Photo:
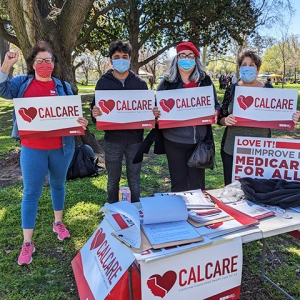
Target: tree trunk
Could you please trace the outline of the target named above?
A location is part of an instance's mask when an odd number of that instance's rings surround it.
[[[129,23],[128,32],[129,30],[129,41],[132,47],[131,64],[131,69],[134,73],[138,74],[139,68],[139,51],[140,47],[139,42],[139,22],[140,12],[136,9],[135,5],[134,0],[132,0],[128,2],[130,2]]]
[[[0,37],[0,64],[1,62],[1,65],[4,60],[6,54],[9,50],[10,49],[9,46],[9,42],[4,39]],[[12,77],[13,69],[12,67],[9,73],[9,77],[11,78]]]
[[[52,47],[59,60],[58,64],[59,68],[57,74],[54,75],[70,83],[74,92],[77,93],[75,74],[72,65],[72,60],[71,55],[74,48],[81,29],[84,23],[86,15],[93,5],[94,0],[72,0],[60,1],[61,8],[51,6],[49,0],[28,0],[24,1],[14,0],[4,0],[13,27],[18,38],[19,45],[25,57],[28,56],[33,45],[42,40],[48,41]]]

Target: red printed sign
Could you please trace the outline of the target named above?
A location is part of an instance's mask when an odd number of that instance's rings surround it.
[[[213,88],[211,85],[206,87],[200,87],[184,89],[157,91],[156,96],[158,107],[161,113],[161,116],[158,121],[159,125],[159,128],[169,128],[185,126],[203,125],[214,124],[214,118],[215,106]]]
[[[300,180],[300,140],[284,139],[260,138],[236,136],[235,141],[233,168],[232,179],[233,181],[240,178],[247,177],[265,179],[275,179],[296,180]]]
[[[103,114],[97,118],[96,125],[98,130],[136,129],[153,128],[154,126],[154,116],[152,111],[154,106],[154,92],[150,90],[95,90],[95,102]]]
[[[106,220],[104,219],[97,229],[77,255],[72,261],[72,265],[79,293],[80,299],[88,299],[92,300],[97,299],[104,299],[110,292],[126,271],[127,269],[134,260],[134,258],[130,250],[111,235],[114,230]]]
[[[63,136],[82,135],[84,134],[84,130],[81,125],[77,122],[77,118],[82,117],[82,111],[81,98],[77,95],[68,96],[57,96],[45,97],[23,98],[13,98],[20,138],[26,138]]]
[[[258,88],[236,86],[233,110],[232,114],[234,115],[237,121],[236,126],[261,127],[266,128],[289,129],[294,129],[294,123],[292,120],[292,116],[296,111],[298,92],[297,90],[286,89]]]
[[[242,267],[242,245],[240,237],[234,240],[209,247],[201,248],[182,254],[147,263],[140,261],[141,265],[142,285],[142,299],[162,299],[166,300],[199,299],[209,299],[213,300],[220,299],[239,299]]]

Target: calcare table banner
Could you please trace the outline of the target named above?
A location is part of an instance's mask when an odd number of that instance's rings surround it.
[[[82,110],[81,97],[77,95],[71,95],[69,96],[34,97],[32,98],[15,98],[13,99],[19,133],[20,137],[27,138],[49,137],[62,136],[84,135],[84,130],[81,125],[77,122],[77,118],[82,117]]]
[[[140,260],[141,268],[142,292],[142,299],[148,300],[153,299],[176,300],[181,300],[185,299],[192,300],[206,299],[213,300],[229,299],[231,300],[240,298],[240,290],[242,270],[242,262],[243,258],[241,237],[228,241],[170,257],[163,259],[146,263]]]
[[[72,266],[75,277],[79,295],[81,300],[97,300],[104,299],[110,292],[134,260],[133,255],[129,248],[124,245],[111,235],[114,230],[106,220],[104,219],[94,233],[73,260],[72,262]]]
[[[157,105],[161,113],[161,116],[158,121],[159,125],[159,128],[169,128],[187,126],[203,125],[214,124],[215,122],[214,114],[215,110],[215,106],[214,95],[212,86],[208,86],[206,87],[187,88],[172,90],[157,91],[156,94]]]
[[[264,179],[276,179],[293,180],[300,181],[300,140],[272,138],[265,138],[245,137],[237,136],[235,139],[234,158],[233,162],[232,181],[245,177]]]
[[[137,129],[154,128],[155,125],[154,120],[154,116],[152,111],[154,107],[154,91],[150,90],[95,90],[95,103],[100,109],[102,113],[101,117],[97,117],[96,126],[98,130],[112,130]]]
[[[294,130],[294,123],[292,120],[292,116],[296,111],[298,96],[298,90],[294,89],[261,88],[236,86],[233,109],[233,114],[237,121],[236,126],[258,127],[267,128],[285,129]]]

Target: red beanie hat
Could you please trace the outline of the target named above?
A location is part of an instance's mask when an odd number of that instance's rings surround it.
[[[193,52],[196,56],[200,58],[200,54],[198,49],[196,47],[192,42],[182,42],[178,44],[176,48],[176,52],[178,53],[185,50],[189,50],[193,51]]]

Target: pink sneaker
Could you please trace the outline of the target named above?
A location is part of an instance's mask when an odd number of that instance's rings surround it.
[[[65,240],[63,239],[68,238],[70,237],[70,233],[69,232],[66,228],[64,224],[61,222],[56,222],[58,223],[53,223],[53,232],[57,233],[57,238],[60,240]]]
[[[22,245],[22,247],[21,252],[18,259],[18,265],[27,265],[31,263],[33,259],[32,258],[32,253],[36,252],[35,251],[34,243],[32,242],[27,242]]]

